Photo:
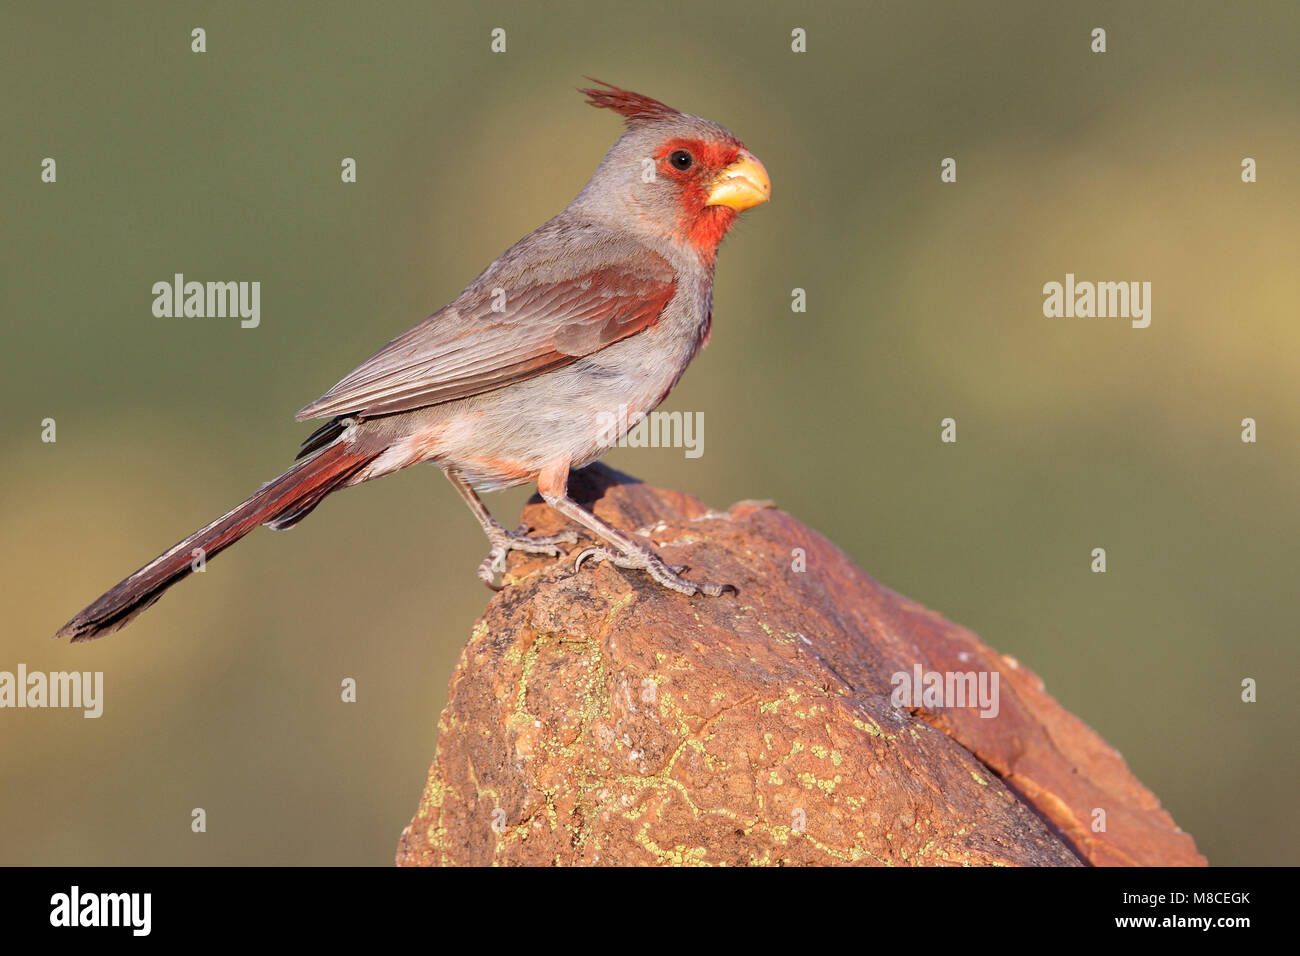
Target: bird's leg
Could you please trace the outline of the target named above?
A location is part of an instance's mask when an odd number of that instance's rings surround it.
[[[576,543],[578,537],[571,531],[545,536],[528,536],[527,526],[522,524],[513,532],[506,530],[491,514],[472,487],[458,472],[450,467],[443,471],[465,501],[479,522],[492,547],[488,555],[479,566],[477,573],[488,587],[498,591],[502,587],[496,583],[496,574],[505,572],[507,553],[512,551],[559,556],[562,552],[559,545]]]
[[[580,523],[614,546],[588,548],[579,555],[575,563],[575,570],[579,570],[585,559],[606,560],[621,568],[647,571],[653,579],[666,588],[689,595],[701,592],[710,596],[719,596],[725,591],[738,592],[733,585],[719,585],[693,582],[681,576],[687,568],[667,566],[653,550],[637,541],[629,534],[605,522],[570,498],[567,493],[568,462],[544,468],[538,479],[539,492],[547,503],[562,514]]]

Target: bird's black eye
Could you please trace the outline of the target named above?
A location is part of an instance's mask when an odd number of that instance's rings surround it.
[[[670,164],[676,169],[680,171],[684,171],[690,169],[694,163],[694,159],[690,152],[682,149],[679,149],[672,152],[669,157]]]

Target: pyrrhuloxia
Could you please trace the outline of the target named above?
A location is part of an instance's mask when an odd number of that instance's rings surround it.
[[[331,418],[304,442],[297,465],[226,514],[137,571],[75,616],[56,635],[86,641],[124,626],[191,570],[196,548],[208,559],[262,523],[281,530],[297,523],[331,492],[422,462],[433,462],[445,472],[484,528],[493,549],[478,571],[490,586],[508,551],[560,554],[559,544],[577,541],[572,533],[541,537],[508,531],[493,518],[476,493],[535,481],[545,501],[607,542],[580,555],[646,571],[662,585],[682,593],[719,595],[723,587],[689,580],[629,534],[601,520],[567,496],[568,474],[604,454],[638,419],[661,403],[709,336],[714,263],[719,244],[740,211],[769,200],[771,183],[762,164],[725,128],[652,99],[596,81],[604,88],[583,90],[590,104],[621,113],[627,126],[577,197],[559,215],[511,247],[449,304],[397,338],[296,415],[298,419]],[[621,433],[607,424],[622,406]]]

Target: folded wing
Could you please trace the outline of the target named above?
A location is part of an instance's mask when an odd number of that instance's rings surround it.
[[[322,396],[296,413],[298,420],[342,415],[372,417],[437,404],[499,388],[568,364],[653,325],[675,292],[676,278],[673,268],[660,256],[641,246],[631,249],[597,236],[583,242],[570,236],[557,245],[561,256],[536,257],[522,242],[495,263],[455,301],[389,343]]]

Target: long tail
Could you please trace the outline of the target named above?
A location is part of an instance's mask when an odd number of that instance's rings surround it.
[[[167,589],[192,571],[198,550],[205,562],[264,522],[277,529],[287,528],[303,518],[329,493],[342,485],[375,456],[373,452],[360,452],[341,442],[330,446],[270,482],[237,507],[168,550],[101,596],[66,623],[53,637],[71,637],[73,642],[89,641],[122,628],[158,600]]]

